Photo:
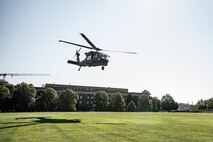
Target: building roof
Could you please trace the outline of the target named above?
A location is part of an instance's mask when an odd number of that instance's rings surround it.
[[[131,94],[133,96],[138,96],[142,95],[142,92],[129,92],[129,94]]]
[[[128,89],[124,88],[117,88],[105,87],[89,86],[73,85],[56,84],[55,84],[46,84],[45,87],[50,87],[55,89],[56,90],[64,90],[68,88],[73,90],[74,91],[82,91],[93,92],[102,91],[106,91],[108,93],[118,93],[116,92],[124,93],[128,93]]]
[[[0,79],[0,85],[7,85],[8,83],[6,80],[2,79]]]

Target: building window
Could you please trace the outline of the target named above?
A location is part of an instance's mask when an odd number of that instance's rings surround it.
[[[82,99],[82,96],[80,96],[80,99]]]

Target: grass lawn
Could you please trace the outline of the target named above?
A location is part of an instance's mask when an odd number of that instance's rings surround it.
[[[140,141],[146,141],[148,142],[153,141],[160,142],[158,141],[179,142],[188,141],[197,142],[213,142],[213,113],[138,113],[132,113],[124,112],[122,113],[110,112],[42,112],[40,113],[0,113],[0,142],[46,142],[81,142],[85,141],[89,142],[112,141],[120,142],[129,141],[135,142]]]

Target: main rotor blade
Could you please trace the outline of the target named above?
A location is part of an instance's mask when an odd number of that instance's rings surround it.
[[[138,54],[135,52],[131,52],[121,51],[109,50],[102,50],[102,51],[115,52],[121,53],[134,54]]]
[[[72,44],[73,45],[78,46],[89,49],[93,49],[94,48],[90,47],[78,44],[66,41],[60,40],[59,41],[59,42],[63,42],[68,44]]]
[[[96,47],[83,33],[80,33],[83,38],[90,44],[93,48],[94,49],[98,51],[102,49]]]

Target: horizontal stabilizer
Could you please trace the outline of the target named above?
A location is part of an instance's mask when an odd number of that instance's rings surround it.
[[[78,65],[79,67],[79,63],[75,61],[69,60],[68,59],[67,63],[74,64],[74,65]]]

